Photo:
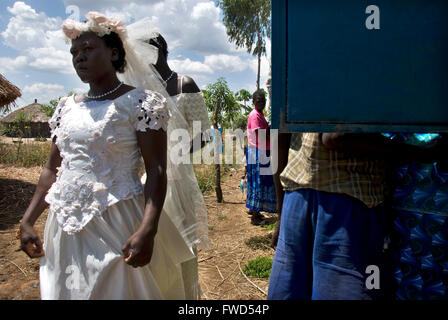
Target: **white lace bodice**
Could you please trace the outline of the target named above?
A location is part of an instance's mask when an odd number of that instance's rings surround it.
[[[73,96],[62,98],[53,116],[49,121],[52,137],[56,136],[56,143],[62,158],[62,163],[58,170],[56,182],[51,187],[45,199],[50,205],[50,210],[54,212],[64,231],[71,234],[80,231],[95,215],[99,215],[110,206],[121,200],[130,199],[135,195],[144,192],[137,172],[142,164],[140,151],[137,142],[136,131],[144,131],[148,128],[156,130],[161,128],[166,131],[170,114],[166,106],[166,100],[162,95],[143,89],[135,89],[114,100],[94,101],[76,103]]]

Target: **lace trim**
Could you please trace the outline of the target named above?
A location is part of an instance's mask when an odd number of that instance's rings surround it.
[[[136,195],[143,193],[143,189],[140,183],[129,183],[116,190],[114,197],[112,197],[104,183],[100,182],[80,182],[76,180],[72,183],[68,183],[59,181],[55,182],[44,200],[50,204],[50,211],[55,213],[58,222],[62,227],[63,230],[69,234],[73,234],[82,230],[89,221],[96,216],[101,216],[109,207],[122,200],[127,200],[132,198]]]
[[[166,99],[161,95],[157,93],[149,91],[145,91],[145,98],[138,98],[138,109],[136,117],[137,121],[135,125],[136,130],[139,131],[146,132],[146,129],[158,130],[162,128],[165,131],[167,131],[168,125],[168,121],[171,116],[171,114],[167,107]]]
[[[51,139],[53,139],[56,134],[57,129],[60,127],[60,123],[62,114],[62,109],[66,102],[68,98],[69,97],[64,97],[62,98],[61,98],[50,120],[48,121],[50,129],[51,135]]]

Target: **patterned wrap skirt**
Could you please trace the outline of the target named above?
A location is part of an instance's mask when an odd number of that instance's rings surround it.
[[[272,171],[268,175],[270,164],[270,150],[260,150],[254,147],[249,146],[246,153],[247,165],[247,191],[246,208],[259,212],[262,211],[272,213],[277,212],[277,204],[275,187],[272,175]],[[262,153],[266,155],[265,157],[260,156]]]

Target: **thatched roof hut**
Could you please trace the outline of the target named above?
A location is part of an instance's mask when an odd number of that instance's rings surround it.
[[[1,121],[7,128],[12,129],[15,124],[15,120],[18,116],[22,115],[26,119],[31,121],[25,125],[29,128],[20,128],[24,137],[50,137],[50,130],[48,122],[50,118],[45,112],[41,110],[41,104],[37,103],[37,98],[34,103],[10,113],[1,120]],[[7,130],[8,134],[15,137],[14,130]]]
[[[12,84],[0,74],[0,111],[5,110],[9,110],[9,109],[11,105],[15,105],[14,101],[19,97],[21,96],[21,92],[20,92],[19,88],[18,88]]]

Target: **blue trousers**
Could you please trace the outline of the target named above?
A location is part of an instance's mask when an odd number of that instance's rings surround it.
[[[270,278],[268,298],[273,300],[296,299],[304,300],[313,299],[319,300],[324,299],[335,300],[339,299],[356,300],[372,299],[388,295],[385,291],[388,287],[386,281],[391,281],[393,275],[388,271],[393,269],[384,267],[383,251],[384,243],[383,229],[384,223],[384,211],[380,208],[369,209],[360,201],[347,195],[323,192],[310,189],[301,189],[291,192],[286,192],[284,198],[279,237]],[[371,271],[365,272],[368,265],[378,266],[379,290],[366,285],[367,280],[372,284]]]

